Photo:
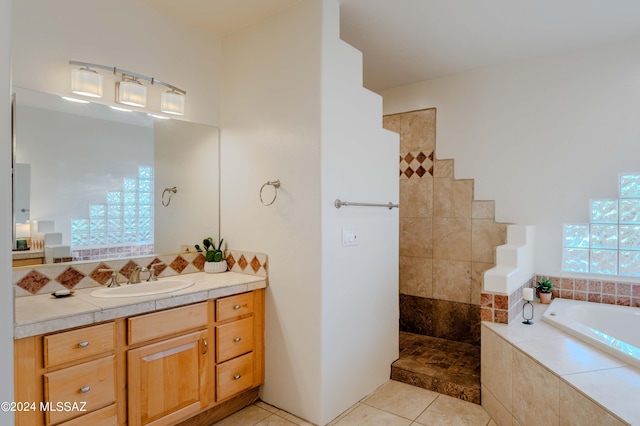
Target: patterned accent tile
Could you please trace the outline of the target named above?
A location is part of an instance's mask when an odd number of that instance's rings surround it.
[[[248,263],[244,255],[241,255],[241,256],[238,261],[238,265],[243,272],[246,268],[248,264]]]
[[[233,254],[230,253],[227,257],[227,263],[230,271],[233,267],[236,263],[236,261],[233,255]]]
[[[259,260],[258,260],[256,256],[254,256],[250,263],[251,267],[255,274],[256,273],[257,273],[261,266],[261,264]]]
[[[111,272],[107,271],[99,271],[101,270],[112,269],[105,262],[100,262],[96,267],[88,276],[101,285],[105,285],[109,281],[111,276]]]
[[[72,289],[86,276],[72,267],[68,267],[63,273],[56,277],[55,281],[57,281],[65,287],[69,289]]]
[[[198,253],[198,254],[194,260],[193,259],[192,263],[197,269],[201,271],[204,270],[204,264],[206,260],[205,256],[200,253]]]
[[[189,264],[182,256],[178,255],[170,264],[170,267],[177,272],[180,273],[185,270],[185,269]]]
[[[150,270],[152,266],[157,264],[159,265],[154,267],[155,271],[156,276],[157,276],[161,275],[164,270],[168,267],[166,263],[156,257],[147,265],[148,270],[149,268]]]
[[[17,286],[27,291],[32,294],[37,294],[45,285],[51,281],[48,277],[34,269],[28,273],[25,277],[18,281]]]
[[[128,279],[130,278],[133,271],[139,265],[135,262],[131,260],[130,259],[118,272]]]
[[[400,156],[400,179],[409,179],[413,177],[421,178],[426,177],[433,177],[433,151],[428,151],[428,154],[422,151],[403,153]]]

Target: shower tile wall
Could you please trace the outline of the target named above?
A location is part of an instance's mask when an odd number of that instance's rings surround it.
[[[454,179],[452,159],[435,159],[435,108],[384,116],[384,128],[400,133],[400,324],[400,330],[469,343],[480,344],[480,312],[483,272],[495,265],[495,247],[506,243],[506,224],[494,222],[494,201],[473,201],[473,179]]]

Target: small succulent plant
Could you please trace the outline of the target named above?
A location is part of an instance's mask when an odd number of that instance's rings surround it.
[[[221,249],[224,239],[220,239],[217,249],[213,241],[212,237],[208,237],[203,240],[204,251],[197,243],[195,246],[196,249],[199,253],[205,251],[205,257],[207,262],[218,262],[222,261],[224,257],[223,252]]]
[[[535,288],[539,290],[542,293],[551,293],[551,292],[554,288],[554,286],[552,282],[548,277],[542,276],[541,276],[539,280],[537,282]]]

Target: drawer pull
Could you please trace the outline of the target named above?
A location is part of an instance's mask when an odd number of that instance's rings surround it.
[[[202,338],[203,346],[203,350],[202,355],[205,355],[207,353],[208,349],[208,343],[205,337]]]
[[[83,341],[77,344],[78,348],[84,348],[88,346],[89,346],[89,342],[87,341]]]
[[[234,340],[235,343],[236,341],[236,343],[241,341],[241,338],[240,337],[236,337]]]
[[[238,380],[242,377],[241,376],[240,374],[236,374],[235,376],[234,374],[234,380]]]
[[[242,306],[238,304],[234,306],[234,308],[235,310],[239,310],[241,307]]]
[[[91,389],[91,387],[90,386],[87,386],[80,388],[79,391],[81,394],[88,393]]]

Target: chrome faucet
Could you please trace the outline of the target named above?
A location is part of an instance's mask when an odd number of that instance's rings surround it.
[[[128,281],[127,284],[137,284],[141,282],[140,275],[141,272],[149,272],[149,271],[146,267],[137,265],[132,271]]]
[[[111,288],[120,286],[120,283],[118,283],[117,278],[117,272],[113,269],[107,268],[103,268],[105,269],[98,269],[98,272],[111,272],[111,276],[109,284],[105,287]]]

